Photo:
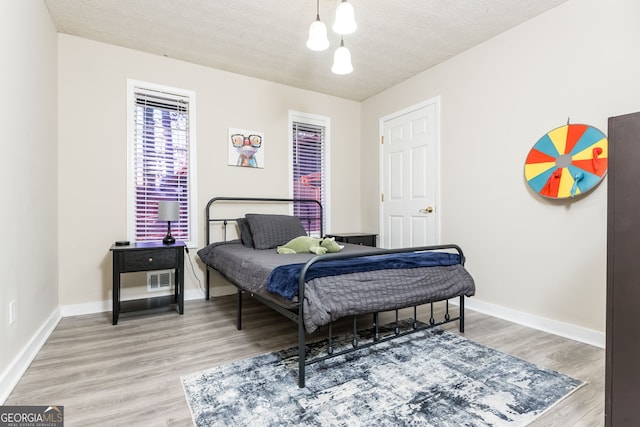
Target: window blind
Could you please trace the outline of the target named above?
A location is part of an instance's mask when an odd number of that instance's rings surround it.
[[[189,211],[190,205],[189,176],[191,172],[189,166],[189,99],[178,95],[141,88],[135,88],[134,93],[135,100],[134,121],[134,151],[133,156],[135,188],[135,241],[160,241],[167,233],[167,222],[157,220],[159,201],[178,201],[180,208],[179,220],[171,223],[171,234],[178,240],[189,241]]]
[[[293,145],[293,193],[295,198],[319,200],[324,207],[325,205],[325,127],[312,124],[293,121],[292,125]],[[298,216],[303,219],[303,223],[309,232],[320,232],[319,211],[315,206],[308,204],[294,204],[294,215]],[[322,224],[324,230],[326,224]]]

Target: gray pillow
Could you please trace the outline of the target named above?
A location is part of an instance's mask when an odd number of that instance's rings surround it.
[[[236,221],[241,239],[243,245],[247,247],[253,247],[253,238],[249,226],[248,221],[244,218],[237,218]]]
[[[285,244],[295,237],[306,235],[306,232],[299,218],[294,216],[285,215],[263,214],[245,214],[253,239],[253,245],[255,249],[270,249]]]

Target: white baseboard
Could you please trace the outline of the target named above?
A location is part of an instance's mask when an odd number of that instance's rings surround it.
[[[61,317],[66,317],[98,313],[102,312],[111,311],[112,307],[111,301],[101,301],[97,302],[92,302],[88,303],[76,304],[64,305],[60,306],[61,313]]]
[[[597,347],[605,349],[606,339],[605,333],[590,329],[525,313],[472,298],[465,298],[465,308],[479,312],[549,333],[567,338]],[[451,303],[457,303],[458,299],[453,299]]]
[[[65,317],[90,314],[104,312],[112,310],[112,300],[107,301],[102,301],[78,304],[63,305],[60,307],[61,317]],[[185,301],[204,298],[204,295],[200,289],[190,289],[185,291]]]
[[[233,295],[237,294],[238,290],[239,289],[232,285],[225,285],[227,286],[222,285],[224,286],[220,286],[212,287],[210,290],[211,294],[210,295],[211,297],[215,297]],[[204,297],[204,293],[202,296]]]
[[[51,334],[57,325],[61,318],[60,308],[58,306],[22,350],[2,374],[0,377],[0,406],[4,403],[36,356]]]

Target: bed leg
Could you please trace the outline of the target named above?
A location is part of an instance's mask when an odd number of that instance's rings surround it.
[[[446,321],[448,321],[450,320],[449,307],[449,300],[447,300],[446,303],[446,308],[445,315],[444,317]]]
[[[460,312],[459,317],[460,317],[459,324],[459,330],[462,334],[464,331],[464,320],[465,316],[464,299],[464,295],[460,295],[460,301],[459,308]]]
[[[399,326],[399,312],[396,308],[395,313],[395,327],[394,331],[396,336],[399,335],[400,331]]]
[[[304,326],[302,318],[302,309],[299,309],[299,315],[300,317],[298,321],[299,337],[298,347],[299,353],[298,384],[299,388],[305,388],[305,378],[306,356],[305,337]]]
[[[354,348],[358,346],[357,333],[357,320],[355,316],[353,318],[353,334],[352,345]]]
[[[417,329],[418,325],[417,316],[417,306],[414,306],[413,309],[413,329]]]
[[[373,337],[376,342],[379,340],[379,321],[378,314],[377,312],[373,314],[374,332],[374,337]]]
[[[329,355],[333,354],[333,349],[334,351],[332,339],[333,338],[332,331],[332,321],[329,322],[328,342],[328,346],[327,351]]]
[[[241,330],[242,328],[242,290],[238,289],[237,298],[237,330]]]
[[[205,290],[206,297],[205,295],[206,300],[209,300],[210,298],[210,286],[209,282],[210,276],[210,272],[208,268],[206,270],[206,292]]]
[[[435,323],[435,321],[433,311],[433,303],[430,303],[430,315],[429,324],[433,326]]]

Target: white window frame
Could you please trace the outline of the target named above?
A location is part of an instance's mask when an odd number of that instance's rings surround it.
[[[127,239],[135,242],[136,230],[136,208],[135,165],[134,159],[135,151],[135,117],[136,103],[135,94],[137,89],[141,89],[165,93],[187,98],[189,102],[188,120],[189,124],[188,140],[189,154],[189,202],[188,206],[189,212],[188,221],[189,237],[184,241],[187,246],[193,248],[197,246],[198,238],[197,192],[196,153],[196,95],[194,91],[131,79],[127,79]]]
[[[330,217],[330,204],[331,196],[330,192],[331,184],[329,163],[330,155],[330,137],[331,133],[330,126],[330,117],[319,115],[289,110],[288,114],[288,120],[289,162],[289,197],[293,199],[294,195],[293,168],[293,123],[296,122],[309,124],[317,126],[324,127],[323,158],[324,156],[323,171],[324,178],[323,187],[324,191],[323,196],[323,216],[324,218],[323,231],[325,235],[330,233],[331,228]]]

